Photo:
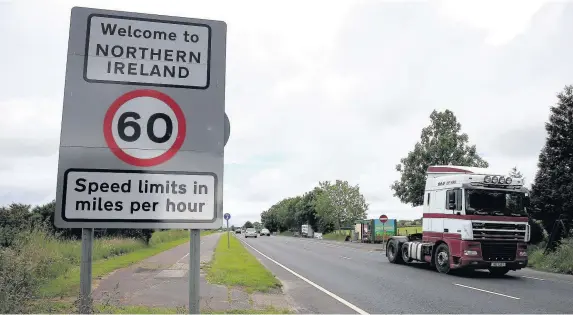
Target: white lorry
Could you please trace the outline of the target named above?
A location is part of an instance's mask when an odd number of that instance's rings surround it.
[[[395,236],[390,238],[386,247],[386,256],[391,263],[407,263],[415,261],[429,263],[442,273],[447,273],[455,269],[488,269],[493,275],[505,275],[508,271],[525,268],[528,262],[527,245],[530,239],[530,230],[526,208],[529,204],[529,197],[521,179],[491,173],[488,169],[457,166],[430,166],[427,171],[427,179],[425,188],[423,210],[423,233],[406,236]]]
[[[302,237],[313,238],[314,236],[314,232],[311,225],[302,225],[301,230],[301,235]]]

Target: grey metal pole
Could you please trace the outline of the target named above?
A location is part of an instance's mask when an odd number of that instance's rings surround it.
[[[94,231],[92,228],[82,228],[82,249],[81,254],[80,277],[80,295],[79,314],[88,314],[92,312],[91,281],[92,283],[92,254]]]
[[[384,250],[385,248],[385,227],[384,229],[385,224],[383,221],[382,226],[382,246]]]
[[[229,223],[227,219],[227,226],[228,242],[228,250],[230,247],[230,238]]]
[[[200,229],[192,229],[190,233],[189,272],[189,314],[200,314],[200,246]]]

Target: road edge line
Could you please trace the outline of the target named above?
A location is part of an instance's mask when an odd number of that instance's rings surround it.
[[[246,245],[264,257],[287,271],[321,291],[341,303],[355,311],[359,314],[364,315],[370,315],[370,314],[335,294],[331,292],[294,271],[283,265],[277,261],[264,254],[249,244],[239,239],[242,243]]]

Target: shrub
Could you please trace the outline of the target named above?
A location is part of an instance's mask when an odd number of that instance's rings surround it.
[[[545,246],[538,246],[534,247],[530,250],[529,261],[530,266],[539,269],[554,272],[573,274],[573,238],[572,238],[562,240],[560,245],[557,247],[555,251],[544,254]]]

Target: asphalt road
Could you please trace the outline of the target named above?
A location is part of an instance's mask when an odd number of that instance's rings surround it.
[[[241,234],[238,239],[253,247],[245,246],[285,284],[285,290],[296,302],[300,313],[466,313],[570,313],[573,309],[573,277],[530,270],[512,271],[506,276],[497,278],[490,276],[487,271],[463,275],[442,275],[423,264],[409,265],[395,265],[388,262],[383,252],[379,251],[381,245],[337,243],[329,241],[276,236],[245,239]]]

